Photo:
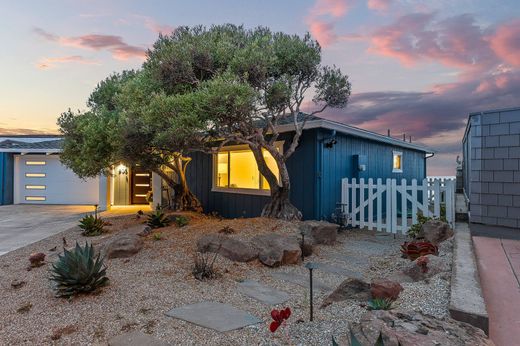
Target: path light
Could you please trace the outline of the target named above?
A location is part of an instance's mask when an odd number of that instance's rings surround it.
[[[304,265],[308,270],[309,268],[309,272],[310,278],[309,276],[310,290],[310,321],[313,321],[313,269],[317,269],[318,268],[318,264],[313,262],[310,262]]]

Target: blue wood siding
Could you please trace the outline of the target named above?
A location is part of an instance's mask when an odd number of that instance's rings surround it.
[[[14,161],[13,154],[9,153],[0,153],[0,205],[11,204],[13,203],[13,195]]]
[[[323,142],[332,135],[330,130],[320,129],[317,136],[319,152],[318,169],[322,178],[319,184],[321,198],[318,199],[317,214],[319,219],[329,219],[334,210],[341,199],[341,179],[346,177],[359,179],[380,178],[384,180],[388,178],[397,179],[414,179],[421,180],[426,177],[425,162],[425,153],[370,140],[338,133],[335,137],[337,143],[331,148],[325,148]],[[403,173],[392,173],[393,167],[393,151],[402,152]],[[360,162],[366,164],[366,171],[360,172],[357,168],[358,154]]]
[[[252,217],[259,216],[264,206],[269,200],[269,196],[264,196],[210,191],[212,187],[213,161],[211,155],[202,153],[191,153],[192,161],[187,168],[187,177],[190,188],[200,200],[206,213],[216,212],[225,217],[231,218],[242,217]],[[287,165],[291,179],[291,192],[290,197],[292,202],[302,213],[305,219],[315,219],[316,183],[316,138],[317,130],[304,131],[299,147],[287,162]],[[285,140],[284,149],[285,151],[290,143],[291,134],[282,134],[278,140]]]

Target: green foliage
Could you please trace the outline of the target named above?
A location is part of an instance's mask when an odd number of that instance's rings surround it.
[[[58,260],[52,265],[50,281],[51,279],[56,296],[61,297],[68,297],[75,294],[91,292],[108,283],[108,279],[106,276],[106,268],[104,267],[103,260],[99,254],[95,256],[93,246],[87,244],[82,248],[77,242],[75,247],[72,251],[64,250],[64,254],[59,256]]]
[[[367,306],[369,310],[390,310],[392,307],[393,301],[389,299],[381,298],[374,298],[376,299],[372,299],[368,302]]]
[[[432,218],[428,217],[425,217],[421,211],[417,212],[417,223],[412,225],[407,232],[407,234],[410,238],[415,239],[421,231],[422,225]]]
[[[97,236],[105,232],[104,226],[105,224],[103,220],[95,215],[87,215],[79,221],[79,226],[82,230],[82,235],[87,236]]]
[[[153,235],[153,239],[156,241],[162,240],[163,238],[163,234],[160,232],[155,233]]]
[[[175,224],[179,227],[183,227],[189,224],[189,220],[186,216],[180,215],[175,217]]]
[[[147,224],[149,226],[152,228],[160,228],[168,226],[170,222],[169,218],[166,216],[160,207],[157,207],[155,211],[153,211],[148,215]]]

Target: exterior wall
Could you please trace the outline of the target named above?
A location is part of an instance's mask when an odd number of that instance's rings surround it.
[[[470,222],[510,227],[520,227],[520,108],[505,110],[493,111],[470,115],[469,122],[463,142],[465,192],[470,201]]]
[[[13,154],[7,153],[0,153],[0,205],[11,204],[13,203],[13,185],[14,163]]]
[[[331,148],[325,148],[324,143],[332,135],[330,130],[320,129],[318,135],[319,175],[318,187],[321,197],[318,202],[316,213],[319,219],[329,219],[336,207],[336,203],[341,202],[341,178],[354,178],[375,179],[380,178],[384,180],[388,178],[394,179],[421,180],[426,178],[426,161],[424,152],[404,148],[356,137],[337,133],[335,137],[337,143]],[[393,173],[393,151],[402,152],[402,162],[403,168],[402,173]],[[362,172],[358,170],[358,163],[365,164],[366,170]]]
[[[187,169],[187,177],[190,188],[200,200],[205,212],[216,212],[225,217],[233,218],[240,217],[254,217],[260,215],[263,207],[269,200],[269,196],[212,191],[213,167],[212,155],[200,153],[192,153],[192,160]],[[291,191],[290,198],[292,202],[302,213],[305,219],[315,219],[315,187],[316,175],[316,136],[317,130],[305,130],[299,147],[287,162],[288,169],[291,179]],[[288,146],[288,141],[292,136],[285,133],[279,136],[279,140],[285,140],[284,151]]]

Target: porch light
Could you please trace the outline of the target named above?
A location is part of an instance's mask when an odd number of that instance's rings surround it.
[[[117,168],[118,173],[119,175],[126,174],[124,175],[128,174],[128,170],[126,166],[123,164],[119,164]]]

